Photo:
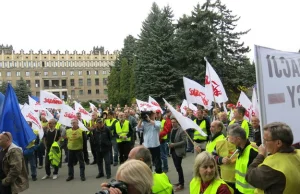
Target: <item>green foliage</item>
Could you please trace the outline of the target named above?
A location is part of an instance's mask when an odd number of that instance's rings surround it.
[[[137,49],[136,79],[137,84],[136,86],[137,98],[143,100],[148,99],[149,95],[156,99],[157,101],[162,102],[162,98],[166,98],[168,100],[173,100],[177,97],[175,89],[176,89],[175,84],[178,79],[182,79],[178,75],[177,69],[175,68],[174,53],[174,47],[175,43],[174,38],[174,25],[172,24],[173,16],[171,8],[168,6],[161,9],[158,7],[156,3],[153,3],[150,13],[147,18],[143,23],[141,33],[139,37]]]
[[[29,87],[27,85],[26,81],[21,77],[20,81],[19,79],[16,86],[14,89],[16,94],[16,95],[18,98],[19,103],[21,104],[28,103],[28,95],[31,95],[31,91]]]
[[[115,104],[119,103],[119,99],[120,83],[120,76],[119,72],[116,67],[113,67],[110,74],[108,78],[108,99],[111,104]]]
[[[123,58],[121,63],[120,78],[120,90],[119,101],[121,105],[129,104],[130,102],[130,78],[131,74],[127,59],[125,58]]]
[[[134,99],[134,103],[135,103],[136,91],[136,76],[135,71],[136,63],[136,59],[134,59],[132,64],[130,68],[130,96],[129,94],[130,98],[130,104],[132,104],[132,100]]]
[[[0,87],[0,91],[4,96],[6,94],[7,84],[9,84],[5,81],[3,81],[1,86]]]

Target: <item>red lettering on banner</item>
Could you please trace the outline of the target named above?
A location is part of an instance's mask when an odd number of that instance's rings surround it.
[[[45,98],[44,101],[44,103],[55,104],[63,104],[61,100],[57,98],[52,99],[50,98]]]
[[[153,104],[155,106],[161,106],[156,102],[152,101],[151,104]]]
[[[149,104],[147,103],[141,103],[140,106],[143,107],[144,106],[149,108],[153,107]]]
[[[88,115],[88,113],[85,109],[81,108],[80,107],[78,112],[82,113],[86,115]]]
[[[31,119],[37,126],[38,124],[38,126],[41,130],[42,127],[39,123],[37,119],[30,113],[29,113],[25,116]]]
[[[183,108],[186,112],[188,108],[187,107],[187,106],[184,106]]]
[[[46,111],[42,110],[41,111],[41,115],[46,116],[47,115]]]
[[[38,102],[36,102],[35,105],[42,105]]]
[[[214,81],[212,81],[213,92],[214,96],[218,96],[217,97],[222,94],[221,90],[217,88],[220,86]]]
[[[207,75],[205,77],[205,85],[211,84],[210,83],[210,82]]]
[[[72,113],[65,112],[64,117],[66,117],[72,119],[77,119],[76,115],[71,112]]]
[[[197,96],[201,97],[202,101],[205,106],[207,106],[209,101],[206,97],[206,95],[202,92],[198,91],[200,90],[190,88],[189,91],[190,91],[190,95],[193,96],[197,97]]]

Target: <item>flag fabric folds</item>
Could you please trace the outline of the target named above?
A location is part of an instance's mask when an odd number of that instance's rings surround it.
[[[28,124],[22,114],[20,109],[17,97],[11,84],[8,84],[1,117],[0,118],[0,132],[9,132],[11,133],[13,138],[13,142],[24,149],[29,145],[29,143],[36,139],[36,136],[33,131]]]

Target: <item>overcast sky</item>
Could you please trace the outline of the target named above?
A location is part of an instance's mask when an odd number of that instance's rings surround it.
[[[123,46],[123,41],[126,36],[130,34],[136,37],[140,32],[142,21],[148,16],[153,0],[50,0],[1,0],[0,44],[12,44],[14,48],[18,53],[21,48],[26,51],[33,49],[36,53],[40,48],[45,52],[50,49],[53,51],[59,50],[63,51],[67,50],[71,51],[76,50],[80,52],[83,50],[90,51],[93,46],[102,45],[111,52],[115,50],[120,50]],[[227,7],[232,10],[234,14],[241,16],[237,29],[240,30],[246,30],[252,28],[250,32],[241,38],[252,50],[249,56],[253,59],[253,46],[255,44],[287,51],[297,51],[300,49],[299,14],[300,0],[223,0]],[[184,14],[189,15],[198,2],[202,4],[204,0],[156,0],[157,4],[162,7],[168,4],[172,7],[176,20]]]

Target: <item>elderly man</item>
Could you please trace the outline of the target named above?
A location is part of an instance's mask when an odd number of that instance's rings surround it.
[[[236,145],[239,152],[239,155],[236,161],[235,170],[235,180],[236,178],[235,188],[241,193],[253,193],[255,188],[246,181],[246,174],[249,166],[258,154],[256,149],[252,147],[249,140],[246,137],[246,133],[244,129],[239,126],[230,129],[228,133],[228,137],[229,141],[230,142]]]
[[[257,193],[273,194],[290,193],[298,193],[300,189],[299,179],[300,175],[300,170],[299,166],[300,162],[300,150],[296,150],[291,146],[293,142],[293,134],[290,128],[287,124],[279,122],[274,122],[267,125],[263,128],[264,132],[263,137],[264,142],[264,146],[262,145],[258,148],[259,154],[252,163],[249,167],[246,177],[246,179],[250,184],[259,189],[261,189]],[[266,155],[268,151],[272,155],[266,156]]]
[[[173,192],[173,188],[169,180],[168,176],[164,173],[154,173],[153,176],[153,184],[152,191],[153,193],[166,194],[170,194]],[[151,170],[152,165],[151,158],[151,154],[149,150],[143,146],[137,146],[131,150],[128,156],[128,159],[131,159],[140,160],[147,164]]]
[[[251,119],[251,123],[253,128],[254,137],[254,141],[258,147],[259,146],[260,146],[262,142],[261,141],[261,136],[260,123],[259,119],[257,117],[253,116]]]
[[[19,193],[29,188],[28,176],[27,173],[24,159],[22,149],[13,143],[13,139],[11,133],[7,132],[3,132],[0,136],[0,147],[2,148],[0,152],[0,167],[1,165],[0,172],[1,179],[0,192],[2,194],[14,194]]]
[[[211,124],[210,129],[212,136],[211,142],[210,140],[206,146],[206,151],[210,153],[211,153],[215,150],[216,144],[219,141],[225,139],[225,137],[222,132],[222,131],[224,127],[223,123],[219,121],[213,121]]]

